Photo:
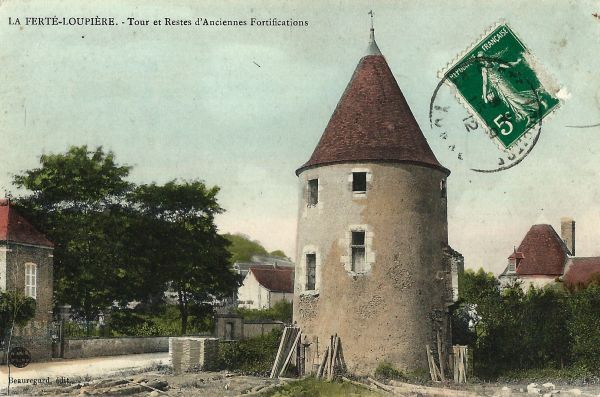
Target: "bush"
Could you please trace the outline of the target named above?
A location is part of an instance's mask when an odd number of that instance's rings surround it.
[[[500,290],[494,277],[481,271],[477,272],[468,271],[463,274],[461,298],[452,312],[452,322],[454,329],[453,342],[462,344],[472,338],[473,361],[472,366],[476,376],[489,379],[526,371],[531,373],[565,369],[566,373],[575,374],[600,373],[600,286],[591,284],[584,289],[567,290],[556,285],[543,289],[530,288],[525,294],[519,284]]]
[[[251,309],[239,308],[235,309],[237,314],[238,314],[246,320],[276,320],[291,323],[293,314],[293,306],[291,302],[283,301],[279,301],[270,308],[268,309]]]
[[[402,372],[396,369],[391,363],[387,362],[380,362],[377,367],[374,374],[377,379],[386,380],[392,379],[397,380],[404,380],[406,379]]]
[[[282,331],[277,328],[268,334],[243,340],[228,342],[221,342],[219,353],[220,368],[259,376],[268,376],[271,370],[279,347]]]
[[[181,327],[179,309],[174,305],[164,305],[159,308],[151,311],[124,308],[114,309],[111,314],[110,327],[113,336],[181,336]],[[204,331],[203,318],[191,316],[188,328],[188,334],[194,334]]]
[[[574,360],[577,364],[589,369],[600,372],[600,285],[591,285],[587,288],[572,293],[570,301],[571,320],[567,326],[573,339],[572,341],[573,345],[572,350]]]

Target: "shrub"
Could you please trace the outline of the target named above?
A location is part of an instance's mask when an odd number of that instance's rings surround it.
[[[472,336],[473,367],[476,376],[489,379],[501,376],[513,376],[517,372],[540,373],[563,370],[571,376],[590,373],[600,374],[600,286],[591,283],[585,288],[565,290],[562,286],[553,285],[543,289],[529,288],[525,294],[519,284],[500,290],[495,279],[482,271],[476,272],[466,271],[461,282],[461,300],[454,306],[452,323],[457,334],[453,336],[454,342],[465,341]]]
[[[267,334],[243,340],[228,342],[222,342],[220,346],[219,354],[220,368],[260,376],[268,376],[272,368],[278,349],[282,333],[280,329],[276,329]]]
[[[283,301],[279,301],[270,308],[268,309],[253,309],[237,308],[235,312],[246,320],[279,320],[288,323],[292,323],[293,310],[293,306],[291,302]]]
[[[377,379],[387,380],[390,379],[398,380],[402,380],[406,379],[402,372],[398,370],[390,363],[386,361],[379,363],[376,369],[374,374]]]

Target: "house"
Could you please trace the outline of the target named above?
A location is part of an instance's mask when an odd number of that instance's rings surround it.
[[[295,170],[299,180],[299,196],[294,317],[308,346],[305,352],[306,363],[319,362],[332,335],[340,337],[348,370],[358,375],[371,375],[382,362],[388,362],[401,370],[413,371],[429,367],[424,346],[436,346],[438,340],[449,350],[451,342],[448,306],[452,301],[451,269],[453,259],[458,272],[460,257],[448,250],[447,181],[450,171],[440,164],[424,136],[385,58],[378,47],[372,28],[370,41],[308,161]]]
[[[0,291],[12,291],[16,290],[36,300],[36,311],[33,319],[24,327],[15,329],[11,346],[21,346],[26,348],[31,354],[33,360],[51,359],[52,355],[53,261],[53,244],[12,207],[8,199],[0,199]]]
[[[278,266],[279,267],[294,268],[294,263],[288,260],[283,258],[270,256],[260,255],[253,255],[249,262],[235,262],[233,266],[234,271],[235,271],[243,277],[245,277],[251,267],[258,266],[267,265],[270,267]]]
[[[519,281],[524,289],[533,286],[540,288],[556,282],[563,282],[568,286],[575,287],[589,283],[595,277],[600,278],[600,257],[575,257],[575,221],[570,218],[561,218],[561,232],[560,237],[551,225],[545,224],[533,225],[522,240],[518,248],[514,248],[508,259],[508,265],[499,277],[502,286],[507,286]]]
[[[266,309],[271,308],[276,302],[283,301],[293,302],[294,280],[294,269],[289,267],[282,267],[267,265],[259,265],[249,268],[242,285],[238,290],[238,307],[257,309]]]

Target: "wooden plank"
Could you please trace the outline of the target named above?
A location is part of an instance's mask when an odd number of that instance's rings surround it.
[[[318,369],[316,378],[318,379],[321,378],[324,372],[327,361],[328,360],[329,348],[327,347],[322,359],[320,365]]]
[[[439,362],[440,378],[441,381],[445,381],[444,366],[444,360],[443,356],[441,339],[439,329],[436,333],[437,340],[438,358]]]
[[[289,348],[289,353],[282,365],[281,370],[278,376],[282,376],[286,369],[294,351],[299,339],[301,336],[301,332],[298,331],[298,332],[290,349]]]
[[[275,376],[276,371],[278,367],[278,364],[281,359],[282,350],[285,343],[287,337],[288,331],[291,327],[285,327],[282,335],[281,340],[277,354],[274,362],[270,376],[270,378],[274,378]]]
[[[395,389],[391,386],[389,386],[379,382],[374,379],[370,377],[367,378],[367,379],[376,386],[382,389],[383,390],[390,392],[391,392]]]
[[[338,351],[339,337],[335,333],[334,340],[334,345],[332,357],[332,363],[331,370],[328,377],[328,380],[332,381],[335,375],[335,368],[338,355]]]
[[[453,345],[453,354],[454,362],[453,366],[454,380],[455,383],[459,383],[459,367],[460,353],[459,346],[455,345],[454,347]]]
[[[426,345],[426,350],[428,363],[430,374],[431,379],[432,381],[436,381],[436,376],[434,368],[433,370],[431,354],[429,345]]]

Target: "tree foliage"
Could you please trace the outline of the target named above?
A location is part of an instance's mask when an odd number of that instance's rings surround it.
[[[3,342],[10,332],[13,325],[20,326],[26,325],[35,315],[36,303],[35,298],[27,297],[18,291],[0,291],[0,342]]]
[[[171,181],[163,185],[154,184],[136,185],[126,180],[132,167],[117,164],[113,152],[106,152],[100,147],[93,150],[83,146],[70,148],[66,153],[40,156],[40,167],[26,171],[14,177],[14,184],[19,188],[27,189],[30,193],[17,199],[16,204],[27,217],[54,242],[55,300],[60,304],[70,304],[77,315],[89,321],[116,302],[122,305],[134,300],[162,304],[165,290],[172,289],[178,294],[183,333],[186,331],[188,314],[208,315],[211,300],[232,293],[239,281],[230,268],[228,241],[217,233],[213,217],[224,210],[217,203],[218,187],[207,187],[202,181]]]
[[[243,317],[246,320],[273,320],[282,321],[288,323],[292,323],[293,311],[293,303],[282,300],[275,303],[271,308],[265,309],[257,309],[237,308],[236,313]]]
[[[501,290],[498,281],[490,274],[481,270],[477,272],[467,271],[460,278],[460,299],[453,309],[453,343],[470,344],[473,349],[474,368],[478,375],[484,377],[494,377],[511,370],[523,370],[535,368],[561,368],[568,365],[583,365],[592,370],[600,371],[600,287],[592,286],[584,290],[569,292],[561,288],[549,288],[539,289],[531,287],[525,293],[519,284],[509,286]]]
[[[162,186],[151,184],[138,186],[130,196],[131,202],[141,214],[144,224],[142,229],[151,243],[143,242],[139,249],[147,252],[142,258],[150,258],[161,271],[157,277],[167,283],[176,294],[182,322],[182,333],[186,334],[188,317],[191,311],[201,311],[205,303],[217,298],[221,298],[234,294],[241,280],[230,268],[230,255],[227,249],[229,243],[226,238],[218,234],[213,217],[224,210],[217,203],[216,196],[219,190],[217,187],[208,188],[200,181],[179,183],[171,181]]]
[[[269,255],[268,251],[257,241],[253,241],[247,236],[240,234],[224,234],[224,237],[231,243],[229,250],[232,256],[231,259],[232,263],[239,262],[246,262],[250,261],[253,255]]]
[[[129,175],[130,167],[118,165],[112,153],[99,148],[93,150],[83,147],[72,147],[64,154],[41,155],[39,168],[32,169],[14,177],[16,187],[28,189],[32,194],[18,198],[16,204],[29,220],[42,230],[55,245],[54,258],[55,297],[58,302],[71,304],[78,314],[87,319],[92,319],[104,308],[111,305],[114,300],[127,300],[132,298],[129,288],[119,288],[130,284],[131,280],[123,280],[128,247],[123,245],[123,235],[131,231],[127,230],[128,218],[124,200],[132,185],[123,179]]]

